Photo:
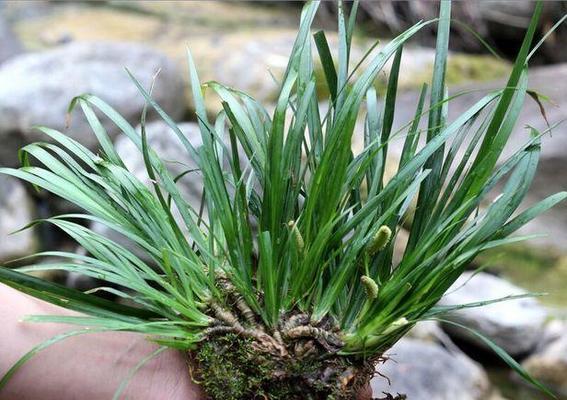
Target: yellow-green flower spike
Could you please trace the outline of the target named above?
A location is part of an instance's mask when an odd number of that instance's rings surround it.
[[[371,256],[384,249],[390,240],[392,235],[391,229],[387,226],[383,225],[378,230],[370,242],[367,248],[367,252]]]
[[[379,289],[377,283],[370,277],[366,275],[362,275],[360,279],[363,286],[364,286],[367,296],[371,299],[376,299],[378,295],[378,291]]]
[[[288,226],[292,231],[296,244],[299,253],[303,253],[304,248],[305,246],[303,238],[299,230],[295,221],[292,220],[288,222]]]

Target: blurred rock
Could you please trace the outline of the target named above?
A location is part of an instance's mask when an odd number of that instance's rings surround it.
[[[164,162],[169,171],[174,177],[188,170],[198,168],[172,129],[164,121],[154,121],[146,125],[146,131],[148,144]],[[129,170],[144,183],[149,186],[151,182],[147,175],[142,153],[126,135],[120,134],[115,141],[115,148]],[[178,181],[178,186],[185,197],[193,207],[199,207],[202,187],[199,171],[189,173]],[[202,146],[201,136],[198,124],[191,122],[182,122],[177,125],[195,148]],[[137,127],[138,132],[141,132],[141,128]]]
[[[532,376],[547,385],[563,399],[567,399],[567,325],[564,323],[562,335],[552,340],[524,361],[522,365]]]
[[[217,45],[230,49],[222,54],[223,62],[211,62],[211,54],[202,55],[196,59],[197,64],[214,65],[206,74],[211,74],[212,78],[226,85],[238,88],[250,94],[262,102],[275,102],[279,91],[279,85],[275,83],[271,73],[278,79],[285,69],[296,35],[296,31],[281,31],[271,32],[267,31],[260,35],[235,35],[219,38]],[[508,63],[486,56],[451,53],[448,60],[447,83],[452,85],[475,81],[490,81],[505,76],[510,69]],[[434,49],[408,44],[402,53],[401,68],[398,80],[398,87],[401,92],[418,89],[423,83],[431,80],[435,53]],[[352,43],[351,56],[352,60],[360,60],[371,47],[373,42],[367,38],[360,37]],[[319,82],[317,86],[318,95],[321,100],[328,100],[328,90],[324,83],[324,75],[317,56],[315,56],[315,75]],[[391,58],[376,78],[376,86],[379,91],[385,91],[387,87],[388,77],[392,62]],[[378,46],[361,65],[360,69],[354,72],[353,78],[355,80],[384,46]],[[338,48],[338,38],[330,33],[328,37],[330,49]]]
[[[40,270],[27,272],[26,274],[39,278],[43,280],[60,284],[65,284],[68,275],[67,271],[58,270],[54,269],[50,269],[46,270]],[[68,262],[70,260],[58,257],[41,257],[33,260],[39,264],[63,263]]]
[[[391,387],[386,379],[378,375],[371,382],[374,397],[381,397],[382,392],[394,394],[406,394],[408,399],[413,400],[484,400],[489,396],[490,385],[485,371],[476,363],[460,352],[451,352],[436,344],[414,339],[402,339],[391,349],[386,353],[391,359],[377,366],[377,371],[391,380]]]
[[[546,324],[544,331],[541,337],[535,350],[536,353],[545,350],[546,347],[553,342],[559,339],[567,333],[567,321],[553,319]]]
[[[102,286],[108,286],[110,283],[98,279],[75,272],[69,272],[65,277],[64,282],[65,286],[71,288],[84,292],[89,291]]]
[[[567,63],[557,65],[530,69],[528,88],[550,98],[551,102],[543,102],[548,120],[551,126],[563,121],[560,125],[553,128],[551,133],[543,137],[540,161],[534,181],[525,201],[526,204],[532,204],[552,194],[566,189],[567,159],[567,125],[565,121],[567,117]],[[546,233],[546,237],[529,242],[545,247],[553,246],[564,254],[567,247],[567,200],[530,222],[518,232],[522,234]],[[547,125],[536,102],[526,95],[526,104],[516,127],[512,141],[516,146],[510,146],[509,151],[518,145],[526,141],[529,136],[525,126],[533,126],[542,131],[547,130]]]
[[[89,43],[75,43],[44,52],[22,55],[4,63],[0,69],[0,139],[4,144],[0,150],[0,165],[13,165],[17,163],[17,149],[23,143],[46,139],[44,135],[32,130],[33,125],[39,124],[63,131],[91,149],[97,148],[96,138],[78,108],[70,118],[70,127],[66,130],[66,113],[68,105],[74,96],[86,93],[94,94],[104,99],[132,124],[138,122],[144,103],[144,99],[126,73],[123,67],[128,67],[145,88],[149,87],[156,72],[161,69],[152,97],[174,118],[180,117],[186,108],[181,77],[173,63],[165,56],[147,47],[133,44],[93,42]],[[119,129],[103,117],[102,121],[111,137],[118,135]]]
[[[20,43],[3,17],[0,14],[0,64],[1,64],[8,59],[21,52],[22,48]]]
[[[34,217],[33,206],[33,202],[29,197],[22,183],[16,179],[5,175],[0,175],[0,262],[2,262],[34,253],[37,248],[37,243],[33,229],[28,229],[13,235],[10,234],[31,222]]]
[[[465,1],[455,2],[452,8],[452,16],[464,24],[453,24],[450,44],[451,48],[477,53],[485,50],[482,43],[470,33],[471,29],[489,42],[491,46],[512,58],[519,48],[534,11],[534,2],[529,0],[493,0],[491,1]],[[399,34],[419,20],[430,20],[436,18],[439,9],[438,1],[423,0],[401,1],[376,1],[361,2],[359,17],[363,19],[371,19],[368,28],[381,32],[385,30],[393,34]],[[565,61],[567,56],[562,47],[567,33],[563,26],[559,26],[550,39],[545,42],[536,57],[542,61],[553,62]],[[538,26],[536,36],[542,36],[567,12],[567,4],[563,1],[550,1],[545,3]],[[424,28],[417,39],[430,45],[435,43],[434,27],[429,26]],[[333,2],[325,2],[323,6],[336,14],[336,7]]]
[[[221,2],[192,2],[187,4],[163,2],[149,3],[129,2],[118,7],[92,6],[78,6],[74,4],[57,4],[42,16],[18,21],[17,31],[28,48],[40,49],[68,41],[90,41],[135,42],[150,46],[168,55],[178,63],[182,71],[187,71],[187,47],[191,49],[203,82],[213,79],[228,85],[235,85],[241,90],[248,91],[263,100],[273,99],[278,87],[270,75],[269,68],[277,75],[285,68],[286,60],[295,38],[300,9],[256,4]],[[219,110],[221,105],[215,98],[209,105]],[[133,62],[129,66],[135,73],[136,66]],[[185,85],[188,85],[187,74],[184,73]]]
[[[438,342],[438,338],[443,335],[446,335],[442,329],[437,321],[420,321],[408,332],[407,336],[411,338],[434,343]]]
[[[39,49],[68,41],[91,41],[95,40],[139,42],[164,52],[177,62],[185,72],[187,63],[186,51],[189,46],[195,60],[202,82],[214,80],[246,92],[265,104],[273,103],[277,97],[279,89],[278,81],[284,72],[289,54],[295,40],[300,7],[287,7],[275,3],[265,4],[250,4],[246,2],[203,2],[181,3],[155,2],[139,3],[131,2],[117,7],[100,6],[96,7],[59,3],[41,16],[18,21],[17,31],[28,48]],[[485,81],[503,76],[509,68],[507,63],[481,55],[467,55],[451,54],[449,58],[447,82],[451,84],[481,80]],[[419,89],[424,81],[430,81],[435,49],[407,44],[402,55],[402,69],[398,78],[400,90]],[[375,37],[366,37],[357,33],[353,41],[350,57],[357,62],[374,43]],[[222,107],[216,96],[205,96],[207,109],[214,113]],[[385,89],[391,62],[377,78],[379,92]],[[337,35],[330,30],[326,34],[334,54],[338,46]],[[321,99],[328,99],[328,90],[323,83],[316,86]],[[315,55],[315,75],[324,83],[322,69]],[[372,53],[371,58],[384,47],[382,43]],[[189,104],[193,100],[187,91]],[[187,85],[187,74],[183,74]],[[336,26],[333,20],[330,26]]]
[[[175,134],[165,122],[155,121],[146,125],[148,144],[165,163],[171,175],[175,177],[188,170],[197,168],[196,166]],[[150,187],[151,182],[147,175],[143,157],[139,150],[127,136],[120,134],[115,142],[115,147],[127,167],[140,181]],[[185,200],[198,212],[201,200],[202,182],[199,172],[189,172],[177,182],[177,186]],[[114,231],[99,223],[93,223],[93,229],[98,232],[117,241],[131,250],[137,255],[148,262],[147,256],[130,242]],[[187,122],[178,124],[178,126],[195,148],[202,144],[198,124]],[[174,209],[174,216],[178,211]]]
[[[442,346],[449,351],[457,353],[462,352],[453,342],[449,336],[441,327],[440,323],[436,321],[420,321],[407,333],[407,337],[410,338],[437,344]]]
[[[542,100],[542,105],[545,109],[545,114],[552,128],[552,135],[548,134],[543,137],[540,161],[533,184],[524,202],[526,206],[557,192],[565,190],[565,179],[567,160],[567,125],[565,121],[567,117],[567,63],[550,66],[530,68],[529,75],[529,89],[548,97],[551,101]],[[529,243],[543,248],[554,247],[564,254],[567,244],[567,202],[566,200],[529,223],[518,232],[522,234],[546,233],[546,237],[530,240]],[[530,139],[530,131],[526,127],[533,127],[542,132],[549,128],[541,112],[540,105],[527,95],[520,115],[508,144],[505,148],[500,161],[512,154]],[[450,95],[461,94],[448,103],[449,121],[452,121],[492,90],[505,87],[506,80],[495,80],[490,82],[449,86]],[[415,92],[406,92],[398,95],[394,126],[395,131],[413,119],[419,93]],[[400,154],[403,146],[403,140],[392,140],[389,145],[392,155]],[[495,190],[492,196],[497,196],[499,192]],[[424,117],[422,123],[427,121]]]
[[[396,235],[394,244],[393,261],[394,266],[397,266],[401,261],[403,257],[409,238],[409,232],[401,226]],[[394,176],[397,171],[397,165],[395,169],[391,167],[391,163],[387,163],[386,166],[391,168],[386,168],[385,175],[389,175]],[[388,180],[391,177],[387,177]]]
[[[535,348],[544,330],[544,324],[548,316],[547,310],[533,298],[525,298],[501,302],[481,307],[465,309],[450,313],[443,318],[466,326],[475,330],[493,341],[510,354],[516,356],[526,354]],[[524,290],[498,277],[485,273],[479,273],[474,276],[472,272],[465,272],[455,283],[441,300],[439,305],[456,305],[496,299],[511,295],[525,294]],[[488,348],[480,339],[468,332],[446,323],[443,327],[449,334],[484,348]]]

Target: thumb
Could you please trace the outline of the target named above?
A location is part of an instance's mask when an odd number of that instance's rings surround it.
[[[368,384],[360,391],[358,395],[357,400],[372,400],[372,390],[370,384]]]

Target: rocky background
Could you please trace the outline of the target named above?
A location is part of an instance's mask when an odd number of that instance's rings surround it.
[[[278,89],[269,72],[277,76],[285,67],[299,18],[300,3],[240,2],[143,2],[121,1],[89,2],[5,1],[0,4],[0,166],[18,166],[17,149],[33,140],[45,140],[33,128],[37,123],[61,130],[94,149],[94,138],[79,115],[66,116],[67,105],[74,95],[89,92],[104,98],[134,125],[139,120],[144,101],[124,71],[127,66],[144,85],[149,85],[156,71],[160,71],[153,97],[181,124],[181,128],[196,145],[199,139],[188,94],[185,58],[186,47],[191,48],[204,81],[214,79],[243,90],[271,105]],[[535,376],[551,386],[564,400],[567,394],[567,204],[562,204],[525,228],[525,233],[548,232],[547,238],[484,254],[476,264],[485,268],[482,273],[465,275],[443,300],[444,304],[466,303],[530,291],[547,291],[549,296],[496,304],[451,315],[447,318],[476,329],[504,348]],[[433,321],[420,324],[389,352],[392,360],[379,368],[391,381],[378,376],[372,381],[376,396],[383,391],[406,393],[411,400],[541,399],[541,395],[526,387],[474,337]],[[485,91],[503,85],[511,65],[504,55],[513,54],[534,3],[495,1],[456,3],[458,17],[474,26],[504,57],[499,59],[483,54],[482,46],[457,28],[448,67],[448,82],[452,93],[481,89],[450,102],[450,115],[456,115]],[[72,210],[70,205],[44,193],[38,193],[11,178],[0,176],[0,263],[50,248],[77,249],[61,234],[43,226],[8,235],[35,219]],[[550,125],[567,118],[567,64],[566,33],[562,27],[544,47],[530,74],[530,87],[552,99],[544,105]],[[420,18],[432,16],[436,11],[434,3],[418,0],[407,2],[363,2],[360,29],[356,32],[353,60],[362,55],[378,34],[387,37]],[[435,51],[429,47],[434,32],[426,32],[405,49],[395,123],[399,128],[412,117],[421,83],[429,79]],[[527,200],[528,204],[567,187],[567,125],[562,124],[544,139],[542,157],[536,181]],[[148,127],[150,144],[166,159],[189,162],[162,121],[153,121]],[[546,125],[537,104],[528,100],[512,141],[511,149],[528,139],[527,124],[544,130]],[[114,126],[107,127],[127,165],[144,179],[143,160]],[[566,12],[565,2],[550,2],[540,29],[542,33]],[[47,277],[85,290],[97,284],[78,276],[52,276]],[[333,29],[335,8],[328,2],[316,24]],[[198,203],[198,186],[181,182],[183,192]],[[207,98],[210,113],[220,107],[215,98]],[[378,88],[386,81],[386,73],[378,79]],[[401,150],[401,143],[393,144],[394,153]],[[325,92],[320,88],[323,107]]]

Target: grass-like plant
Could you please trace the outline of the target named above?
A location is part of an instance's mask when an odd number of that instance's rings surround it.
[[[42,348],[72,335],[101,331],[131,331],[146,334],[149,340],[191,354],[206,392],[214,399],[352,399],[356,391],[367,384],[388,349],[421,320],[440,318],[444,312],[481,303],[441,307],[435,305],[475,256],[486,249],[527,238],[509,236],[528,221],[565,198],[567,193],[558,193],[515,215],[537,169],[541,133],[531,128],[531,137],[511,156],[497,165],[520,113],[527,91],[527,60],[542,4],[538,4],[506,87],[488,94],[450,122],[446,119],[450,102],[444,82],[450,26],[450,2],[443,0],[437,21],[420,22],[385,45],[378,54],[368,52],[364,71],[348,69],[357,2],[348,17],[339,6],[338,31],[339,35],[338,62],[335,66],[324,33],[315,33],[313,43],[309,31],[319,4],[306,4],[273,115],[248,95],[213,81],[201,86],[191,54],[188,58],[191,86],[203,144],[196,149],[152,98],[151,93],[132,78],[147,102],[163,118],[200,169],[172,177],[164,161],[147,144],[144,109],[141,134],[100,98],[88,94],[75,98],[70,109],[80,105],[101,145],[98,155],[58,131],[39,127],[54,143],[33,143],[21,149],[22,168],[0,170],[79,205],[86,213],[59,216],[42,221],[60,228],[88,251],[88,255],[51,251],[39,254],[67,261],[0,269],[0,282],[52,303],[81,312],[84,316],[30,316],[30,321],[68,323],[81,327],[32,349],[0,381],[0,388],[20,365]],[[427,24],[438,22],[438,36],[431,90],[424,85],[413,120],[400,131],[392,132],[403,44]],[[107,281],[114,286],[101,289],[128,300],[133,306],[116,303],[29,276],[26,272],[53,269],[77,272]],[[153,186],[149,189],[133,176],[117,153],[98,116],[110,119],[140,150]],[[92,221],[105,224],[139,246],[153,262],[147,264],[129,250],[84,226]],[[175,183],[199,173],[204,183],[202,208],[194,209],[181,195]],[[330,96],[328,110],[322,114],[318,103],[313,54],[319,54]],[[397,171],[391,179],[384,179],[390,140],[405,141]],[[401,223],[411,224],[410,236],[400,262],[393,264],[393,251]],[[389,59],[393,58],[386,95],[381,102],[372,84]],[[213,90],[222,101],[222,110],[213,121],[204,106],[203,89]],[[364,150],[354,155],[351,147],[355,126],[364,109]],[[488,339],[483,339],[530,383],[547,390],[524,373],[521,367]],[[484,209],[480,203],[498,186],[502,193]]]

